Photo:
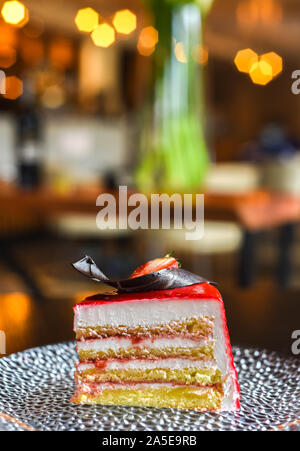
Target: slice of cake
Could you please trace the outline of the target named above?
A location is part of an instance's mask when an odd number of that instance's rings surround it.
[[[192,274],[171,265],[166,266],[164,261],[164,267],[150,264],[141,271],[136,270],[133,276],[136,285],[130,285],[130,292],[110,296],[97,295],[87,299],[74,307],[75,318],[74,329],[76,333],[79,362],[76,366],[75,376],[77,389],[72,401],[83,404],[125,405],[178,408],[204,410],[236,410],[239,406],[239,390],[226,323],[223,301],[217,289],[207,282],[189,284],[187,274]],[[182,286],[169,289],[158,289],[151,291],[134,292],[141,283],[147,271],[154,268],[154,272],[150,273],[152,284],[159,286],[158,278],[163,281],[163,285],[180,285],[174,271],[182,271]],[[118,282],[119,291],[124,291],[124,284]],[[94,278],[95,272],[90,267],[90,276]],[[166,274],[173,280],[166,284]],[[106,279],[97,278],[108,283],[112,282]]]

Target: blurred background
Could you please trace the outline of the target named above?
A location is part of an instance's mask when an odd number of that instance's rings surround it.
[[[113,278],[127,277],[139,264],[173,250],[184,267],[217,282],[224,298],[232,343],[290,352],[292,331],[300,328],[300,114],[300,97],[297,92],[297,71],[300,67],[298,43],[300,39],[300,6],[298,0],[113,0],[109,2],[102,0],[0,1],[0,264],[0,329],[6,332],[7,354],[35,346],[72,339],[72,304],[97,291],[97,284],[75,273],[69,264],[89,253],[104,272]],[[103,192],[117,193],[119,185],[127,185],[131,191],[205,193],[205,234],[200,241],[185,241],[184,231],[100,230],[96,228],[96,197]]]

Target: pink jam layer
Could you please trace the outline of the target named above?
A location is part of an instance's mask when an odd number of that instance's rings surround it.
[[[150,358],[141,358],[137,357],[135,358],[127,358],[93,359],[88,359],[82,360],[79,362],[75,362],[75,368],[78,369],[79,365],[84,364],[92,364],[98,369],[105,369],[108,365],[111,362],[116,361],[120,363],[125,363],[129,362],[133,360],[136,362],[145,362],[154,361],[158,363],[158,362],[162,360],[167,360],[171,358],[167,355],[166,357]],[[181,357],[173,357],[176,358],[180,358],[180,360],[197,361],[199,361],[199,358],[195,357],[183,356],[179,356]],[[205,359],[201,359],[202,362]]]
[[[141,344],[145,341],[149,341],[150,339],[153,344],[157,340],[167,338],[176,338],[178,337],[184,339],[188,339],[193,341],[197,343],[200,343],[206,340],[210,335],[208,332],[205,336],[201,336],[199,337],[192,334],[160,334],[153,336],[144,336],[138,337],[140,336],[119,335],[115,335],[107,337],[103,337],[91,338],[92,337],[86,338],[82,338],[76,341],[81,342],[88,342],[92,343],[101,340],[101,342],[105,341],[114,340],[121,341],[125,339],[130,340],[132,345],[137,345]]]

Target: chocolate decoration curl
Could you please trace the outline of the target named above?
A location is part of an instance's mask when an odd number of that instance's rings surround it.
[[[74,268],[84,275],[96,281],[106,285],[107,289],[102,289],[102,294],[117,294],[116,289],[118,293],[129,293],[165,290],[179,288],[201,283],[209,283],[214,285],[214,283],[181,268],[168,268],[160,270],[134,278],[117,281],[111,280],[105,276],[95,263],[91,257],[85,256],[84,258],[73,264]],[[115,289],[113,293],[108,292],[111,288]]]

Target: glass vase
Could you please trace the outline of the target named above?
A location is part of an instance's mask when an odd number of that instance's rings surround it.
[[[201,187],[204,178],[209,165],[209,154],[204,132],[206,116],[204,74],[204,61],[203,28],[206,15],[213,0],[184,1],[174,0],[153,0],[150,2],[155,22],[155,26],[159,33],[159,42],[154,57],[155,70],[151,100],[144,116],[141,133],[140,160],[136,173],[136,184],[141,191],[149,193],[154,192],[174,192],[189,193],[198,191]]]

